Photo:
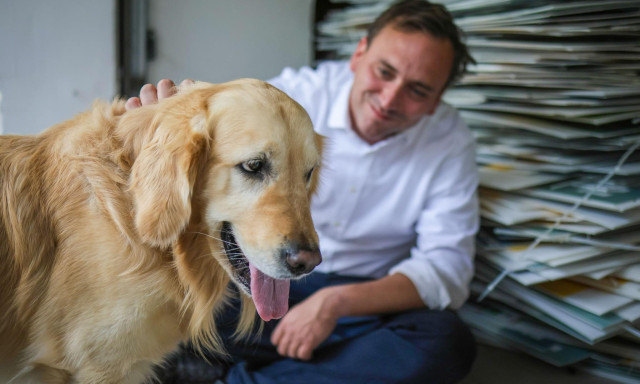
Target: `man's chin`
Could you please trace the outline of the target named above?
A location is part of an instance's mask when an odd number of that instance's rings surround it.
[[[371,114],[360,119],[355,126],[352,127],[355,133],[363,140],[370,144],[374,144],[398,133],[404,130],[402,127],[402,122],[392,119],[387,118],[383,119],[378,118],[375,113],[371,112]]]
[[[378,130],[366,130],[362,132],[357,132],[359,137],[371,145],[383,140],[395,133],[387,133],[387,131],[376,129]]]

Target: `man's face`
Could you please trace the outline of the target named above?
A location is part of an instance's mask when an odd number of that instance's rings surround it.
[[[451,70],[454,55],[452,45],[447,39],[437,38],[421,32],[407,33],[396,30],[391,26],[386,26],[377,34],[367,49],[367,37],[361,39],[350,61],[350,67],[354,74],[354,80],[349,99],[349,109],[353,130],[370,145],[400,132],[412,126],[424,116],[433,114],[439,102]]]

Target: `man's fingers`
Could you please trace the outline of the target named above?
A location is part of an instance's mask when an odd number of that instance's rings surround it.
[[[154,85],[150,84],[146,84],[141,88],[140,95],[140,100],[142,105],[148,105],[157,103],[158,99],[158,93],[157,89]]]
[[[288,352],[289,348],[289,341],[285,339],[282,339],[277,345],[277,350],[280,355],[285,356],[289,356]]]
[[[302,360],[307,360],[311,359],[314,347],[313,343],[310,339],[301,340],[283,331],[282,324],[280,322],[271,336],[271,341],[280,355]]]
[[[292,335],[284,331],[279,327],[283,324],[279,324],[278,326],[272,335],[271,342],[275,345],[277,350],[279,354],[283,356],[287,356],[292,358],[296,358],[295,353],[297,349],[297,343]]]
[[[301,360],[310,360],[312,356],[312,352],[313,350],[308,343],[302,343],[298,348],[296,353],[296,357]]]
[[[163,79],[158,82],[157,87],[157,98],[159,99],[163,99],[171,96],[175,94],[176,92],[175,83],[172,81],[168,79]]]
[[[191,79],[187,78],[188,79],[184,79],[180,84],[180,88],[181,87],[189,86],[195,84],[195,81]]]
[[[133,97],[128,99],[125,104],[125,110],[131,110],[141,106],[155,104],[159,100],[173,96],[177,91],[175,84],[171,79],[163,79],[158,82],[157,87],[151,84],[146,84],[141,88],[139,97]],[[190,79],[186,79],[182,81],[181,86],[194,84],[194,81]]]
[[[128,99],[125,104],[125,108],[127,111],[132,110],[138,108],[142,106],[140,99],[137,97],[132,97]]]
[[[295,341],[297,342],[290,342],[287,348],[287,356],[288,356],[295,359],[299,358],[298,354],[297,354],[299,347],[299,342]]]

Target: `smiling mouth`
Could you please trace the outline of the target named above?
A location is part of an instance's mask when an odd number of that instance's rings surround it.
[[[223,222],[221,233],[224,249],[230,264],[231,264],[234,277],[236,281],[240,283],[241,287],[248,295],[251,295],[251,277],[249,263],[243,252],[239,245],[238,245],[229,222]]]
[[[371,106],[371,108],[377,118],[381,120],[390,120],[391,118],[392,117],[388,114],[386,114],[380,110],[373,106]]]

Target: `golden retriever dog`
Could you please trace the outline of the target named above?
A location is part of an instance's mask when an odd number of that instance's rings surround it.
[[[238,334],[250,333],[256,312],[265,320],[282,317],[287,310],[289,282],[309,272],[322,260],[309,209],[310,199],[315,186],[322,145],[304,109],[278,89],[258,80],[244,79],[222,84],[197,83],[158,103],[124,113],[124,101],[96,102],[91,110],[35,136],[0,136],[0,367],[10,383],[140,383],[150,379],[152,364],[158,363],[183,340],[190,340],[201,346],[222,348],[215,327],[215,315],[230,296],[230,281],[245,293]]]

